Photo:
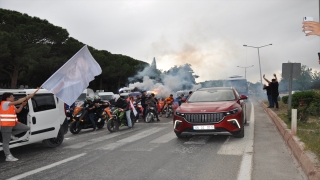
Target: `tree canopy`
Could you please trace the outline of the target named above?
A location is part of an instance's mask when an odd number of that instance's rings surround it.
[[[19,83],[32,87],[39,87],[57,70],[78,51],[84,46],[84,43],[78,41],[70,36],[66,29],[59,27],[37,17],[33,17],[15,11],[0,9],[0,71],[2,75],[0,78],[0,87],[13,88],[18,88]],[[128,81],[127,77],[132,76],[148,64],[144,62],[122,55],[112,54],[105,50],[97,50],[92,47],[88,46],[91,53],[100,65],[103,71],[95,80],[90,83],[89,87],[96,89],[101,89],[109,91],[113,91],[118,88],[125,85]]]

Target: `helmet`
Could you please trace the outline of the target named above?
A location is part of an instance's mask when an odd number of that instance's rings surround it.
[[[87,96],[85,100],[88,101],[93,101],[92,97],[88,96]]]
[[[94,98],[94,100],[101,100],[101,97],[99,95],[95,95]]]

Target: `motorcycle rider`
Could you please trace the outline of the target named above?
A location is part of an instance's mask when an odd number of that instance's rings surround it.
[[[161,121],[160,120],[158,117],[157,106],[156,106],[158,102],[159,101],[155,98],[155,94],[154,93],[148,94],[147,92],[147,96],[146,103],[147,105],[155,108],[154,114],[155,112],[155,116],[157,119],[157,121]],[[146,111],[146,114],[148,114],[148,108]]]
[[[91,122],[93,126],[93,131],[96,131],[96,124],[94,120],[94,114],[96,110],[96,107],[94,103],[91,98],[92,97],[87,97],[86,100],[89,104],[88,109],[88,115]]]
[[[146,116],[147,104],[145,103],[146,99],[146,91],[142,91],[141,101],[141,105],[143,108],[143,118],[147,117]]]
[[[115,99],[114,103],[115,103],[114,105],[119,108],[123,109],[126,113],[126,117],[128,122],[128,126],[131,130],[132,128],[132,124],[130,116],[131,110],[129,108],[129,103],[131,102],[128,102],[125,100],[121,98],[120,99],[120,95],[115,95],[115,96],[114,100]],[[122,124],[119,126],[121,127],[124,125]],[[129,111],[128,113],[126,112]],[[118,126],[117,129],[119,128]]]
[[[170,94],[170,96],[166,98],[165,99],[164,103],[165,103],[161,110],[161,114],[163,111],[163,109],[167,108],[166,107],[174,102],[173,94]]]
[[[94,102],[93,100],[94,105],[96,108],[96,114],[100,117],[102,113],[103,107],[104,106],[108,105],[109,103],[104,102],[102,101],[100,96],[99,95],[95,95],[94,98]]]
[[[141,103],[141,99],[140,95],[137,95],[134,103],[133,103],[135,106],[136,110],[138,114],[137,113],[136,120],[137,118],[136,122],[139,122],[138,118],[139,120],[139,115],[141,112],[141,111],[138,104]]]

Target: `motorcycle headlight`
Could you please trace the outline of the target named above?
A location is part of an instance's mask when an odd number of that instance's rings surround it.
[[[83,113],[78,113],[76,116],[76,117],[80,117],[82,114]]]

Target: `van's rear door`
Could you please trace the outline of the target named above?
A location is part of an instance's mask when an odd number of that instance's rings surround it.
[[[53,94],[49,93],[38,93],[30,100],[32,104],[30,108],[30,114],[29,112],[31,135],[30,140],[35,141],[56,137],[58,133],[60,127],[59,112],[59,107],[57,107],[57,100]]]

